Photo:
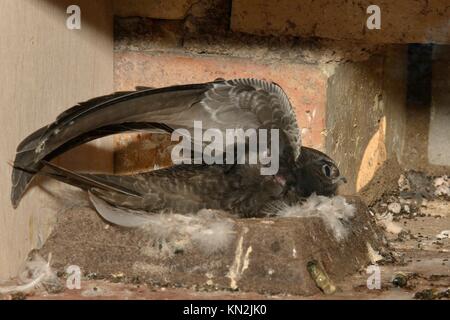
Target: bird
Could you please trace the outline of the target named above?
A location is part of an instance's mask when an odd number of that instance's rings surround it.
[[[11,199],[13,207],[17,208],[31,181],[38,174],[47,176],[87,191],[96,211],[115,210],[125,214],[129,212],[149,213],[162,212],[190,213],[203,209],[218,209],[228,211],[240,217],[258,217],[265,214],[272,204],[280,201],[295,202],[314,194],[329,196],[335,195],[340,184],[346,182],[334,160],[321,151],[301,145],[300,131],[294,110],[285,92],[276,83],[254,78],[218,79],[205,83],[178,85],[161,88],[137,87],[135,91],[118,92],[82,102],[60,114],[55,121],[29,135],[18,145],[13,165]],[[98,138],[113,134],[138,130],[150,132],[169,134],[181,129],[193,132],[195,121],[201,121],[204,130],[213,128],[222,132],[229,129],[279,129],[279,170],[273,175],[261,175],[263,164],[235,163],[184,163],[152,171],[126,175],[79,173],[57,166],[50,161],[55,157],[79,145]]]

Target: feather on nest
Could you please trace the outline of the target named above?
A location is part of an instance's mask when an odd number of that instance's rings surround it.
[[[229,214],[218,211],[205,209],[189,215],[163,213],[159,214],[150,214],[142,211],[124,210],[110,205],[94,195],[90,193],[90,199],[101,216],[111,223],[125,227],[139,227],[151,234],[153,239],[165,243],[184,243],[189,242],[207,253],[212,253],[228,247],[235,235],[234,223]],[[344,239],[348,233],[346,222],[354,215],[356,210],[354,206],[346,202],[345,198],[338,196],[330,198],[313,194],[306,202],[290,206],[282,202],[272,208],[272,213],[278,217],[294,217],[305,218],[318,217],[322,219],[327,227],[331,230],[338,241]]]
[[[62,286],[56,274],[51,267],[51,253],[49,256],[47,261],[37,254],[34,254],[31,259],[27,260],[22,267],[18,279],[20,284],[7,286],[0,286],[0,294],[26,293],[30,293],[36,290],[43,288],[50,292],[56,292],[62,289]]]
[[[207,254],[216,252],[227,247],[231,243],[235,233],[233,221],[228,214],[217,210],[213,210],[203,209],[194,214],[186,215],[171,213],[149,213],[136,210],[124,209],[112,206],[103,200],[90,193],[89,196],[98,213],[108,222],[124,227],[138,227],[144,230],[156,241],[168,244],[179,245],[182,243],[190,243],[199,248]]]
[[[274,214],[279,217],[292,217],[305,218],[318,217],[322,219],[327,228],[331,230],[338,241],[345,239],[348,233],[348,229],[346,223],[350,218],[354,216],[356,209],[352,204],[347,203],[345,198],[341,196],[328,197],[312,194],[305,202],[292,205],[289,205],[283,202],[276,203],[267,214]]]

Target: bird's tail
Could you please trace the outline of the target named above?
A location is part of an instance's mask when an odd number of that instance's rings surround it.
[[[125,123],[121,124],[107,126],[87,132],[69,141],[46,156],[43,161],[36,161],[37,154],[36,152],[41,138],[48,128],[46,127],[41,128],[23,140],[17,148],[17,153],[13,165],[12,179],[11,200],[13,207],[17,207],[27,188],[36,174],[47,164],[46,167],[55,169],[54,165],[48,162],[64,152],[89,141],[109,135],[117,133],[143,130],[157,132],[167,132],[171,129],[157,123]],[[51,175],[48,171],[41,173],[59,180],[59,176]],[[68,183],[69,181],[62,181]]]
[[[19,144],[13,165],[12,178],[11,201],[14,208],[17,207],[27,187],[30,183],[36,173],[42,168],[42,164],[39,162],[35,163],[34,160],[36,147],[40,138],[46,131],[46,127],[43,127],[27,137]]]
[[[137,191],[117,183],[111,179],[111,176],[94,174],[84,174],[75,172],[58,166],[44,160],[41,163],[41,169],[37,171],[18,167],[14,169],[19,172],[23,172],[30,175],[34,175],[38,174],[46,176],[67,184],[74,186],[87,191],[93,189],[106,191],[130,197],[136,197],[140,198],[142,195]]]
[[[38,172],[43,166],[41,160],[49,161],[68,150],[91,140],[112,134],[132,130],[144,130],[152,132],[169,132],[173,129],[169,127],[160,119],[180,118],[180,111],[188,109],[210,85],[206,84],[178,86],[159,89],[143,88],[139,87],[136,91],[126,92],[118,92],[113,94],[95,98],[77,105],[65,111],[51,124],[38,130],[29,136],[18,146],[12,176],[11,201],[14,207],[17,207],[23,195],[34,176],[33,172]],[[17,170],[21,168],[26,170]]]

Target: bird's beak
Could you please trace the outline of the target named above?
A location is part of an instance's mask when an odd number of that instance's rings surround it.
[[[338,185],[347,183],[347,179],[343,176],[340,176],[332,180],[333,184],[338,184]]]

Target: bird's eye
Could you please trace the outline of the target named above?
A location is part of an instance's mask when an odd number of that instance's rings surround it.
[[[330,177],[331,175],[331,169],[329,165],[326,164],[322,166],[322,170],[324,174],[326,177]]]

